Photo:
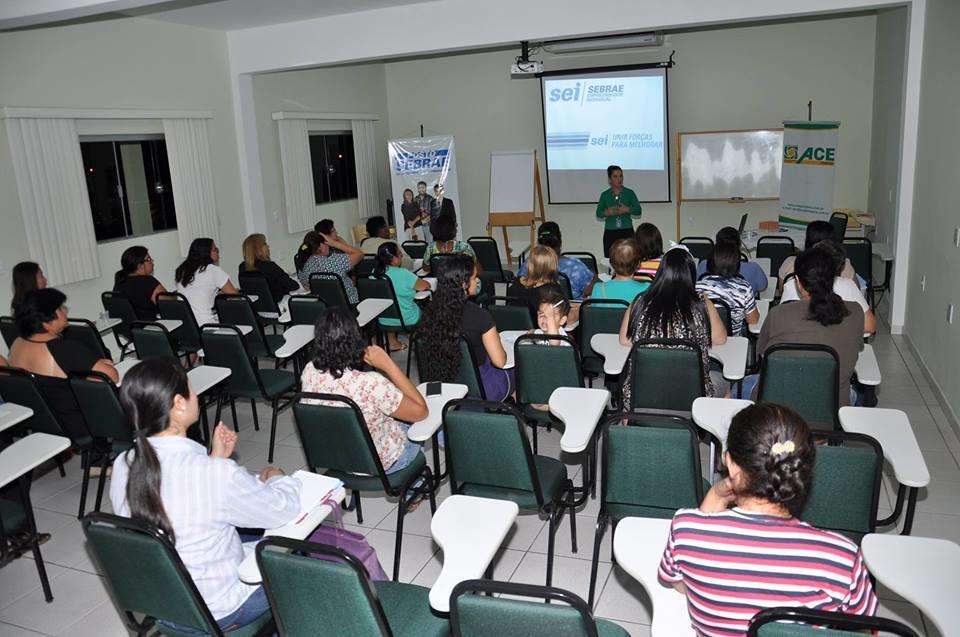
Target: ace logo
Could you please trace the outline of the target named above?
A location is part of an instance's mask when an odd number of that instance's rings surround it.
[[[827,166],[833,166],[835,162],[836,147],[809,147],[800,152],[799,146],[795,145],[784,145],[783,162],[788,163]]]

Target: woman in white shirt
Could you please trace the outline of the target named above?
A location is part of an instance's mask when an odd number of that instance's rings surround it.
[[[232,284],[227,273],[219,267],[219,249],[211,238],[197,238],[191,243],[187,257],[175,270],[176,291],[184,295],[189,303],[199,326],[209,323],[217,323],[218,319],[214,311],[214,301],[218,293],[237,294],[238,290]]]
[[[181,364],[172,359],[150,358],[138,364],[126,373],[119,397],[135,431],[135,447],[115,460],[109,494],[115,513],[156,526],[167,533],[218,625],[226,631],[251,623],[270,610],[262,586],[244,584],[239,578],[238,567],[246,555],[237,528],[276,528],[292,520],[299,511],[299,481],[270,466],[256,476],[230,459],[238,437],[220,422],[215,429],[210,453],[201,445],[187,438],[186,431],[199,419],[198,399]]]

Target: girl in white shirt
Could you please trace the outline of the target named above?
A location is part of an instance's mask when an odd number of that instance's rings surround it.
[[[109,494],[115,513],[156,526],[168,535],[217,623],[225,632],[253,622],[270,610],[262,587],[241,582],[237,570],[246,555],[237,528],[276,528],[292,520],[299,511],[299,481],[270,466],[256,476],[230,459],[238,437],[220,422],[215,429],[210,453],[201,445],[186,437],[186,431],[199,419],[198,397],[189,385],[185,369],[174,359],[150,358],[138,364],[126,373],[119,397],[135,431],[135,447],[115,460]]]
[[[196,238],[191,244],[186,258],[175,270],[176,290],[185,296],[189,303],[199,326],[218,322],[214,309],[214,301],[218,293],[237,294],[238,290],[232,284],[227,273],[219,267],[219,249],[211,238]]]

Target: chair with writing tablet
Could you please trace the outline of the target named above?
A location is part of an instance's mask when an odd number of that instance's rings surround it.
[[[120,292],[106,291],[101,294],[101,303],[111,318],[117,318],[121,320],[121,324],[112,330],[117,344],[121,351],[121,361],[133,346],[130,331],[131,324],[138,319],[136,312],[129,298]]]
[[[354,305],[350,303],[344,283],[340,276],[330,273],[312,273],[309,278],[309,287],[311,294],[318,296],[329,307],[341,307],[349,310],[352,314],[356,315],[356,310]]]
[[[839,404],[838,388],[839,382],[839,356],[833,348],[820,344],[785,343],[769,347],[762,355],[757,392],[757,402],[769,402],[785,405],[793,409],[805,419],[812,429],[819,431],[840,431],[840,425],[838,416]]]
[[[756,614],[752,619],[746,637],[854,637],[866,634],[883,635],[893,635],[899,637],[919,637],[913,629],[897,621],[880,617],[857,615],[839,612],[830,612],[799,607],[777,607],[766,609]]]
[[[423,241],[410,240],[402,242],[401,247],[406,254],[412,259],[422,259],[428,246],[427,242]]]
[[[584,301],[580,306],[579,325],[579,343],[582,359],[581,363],[585,376],[592,379],[603,373],[603,358],[593,350],[590,342],[593,336],[600,333],[618,334],[624,314],[629,309],[629,303],[621,299],[600,299],[592,298]]]
[[[843,213],[835,212],[830,215],[829,223],[833,226],[835,238],[838,242],[844,239],[849,219],[847,215]]]
[[[512,297],[500,297],[494,296],[485,298],[482,305],[493,317],[498,332],[511,331],[528,331],[536,327],[526,304],[520,300]]]
[[[288,307],[291,325],[315,325],[321,314],[327,307],[326,303],[318,296],[314,294],[309,294],[305,295],[295,295],[290,297],[288,301]]]
[[[178,350],[191,354],[196,353],[201,349],[200,338],[200,328],[188,300],[183,294],[175,292],[167,292],[157,295],[157,305],[161,319],[180,321],[180,326],[176,331],[175,338]]]
[[[621,383],[631,383],[631,404],[623,406],[626,411],[659,409],[689,417],[694,399],[705,395],[703,362],[700,345],[691,340],[679,339],[639,339],[634,342],[630,356],[632,374],[621,376]]]
[[[700,236],[688,236],[680,239],[679,243],[687,247],[694,259],[699,261],[708,258],[714,247],[714,241],[710,237]]]
[[[239,273],[238,282],[241,291],[249,297],[256,296],[256,301],[251,301],[259,323],[265,325],[273,325],[276,329],[281,313],[281,309],[274,299],[273,294],[265,275],[261,272],[255,271],[243,271]]]
[[[781,266],[786,259],[796,253],[796,248],[793,239],[789,237],[773,236],[762,236],[758,239],[755,253],[757,258],[766,258],[770,259],[770,270],[767,274],[770,276],[777,277]]]

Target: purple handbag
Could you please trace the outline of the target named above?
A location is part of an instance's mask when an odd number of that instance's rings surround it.
[[[364,566],[371,580],[376,581],[388,581],[389,579],[380,563],[375,550],[371,547],[363,535],[343,528],[343,515],[339,503],[331,500],[332,514],[335,519],[335,524],[319,526],[309,538],[310,542],[334,546],[357,558]],[[310,554],[314,558],[343,564],[343,559],[327,554]]]

